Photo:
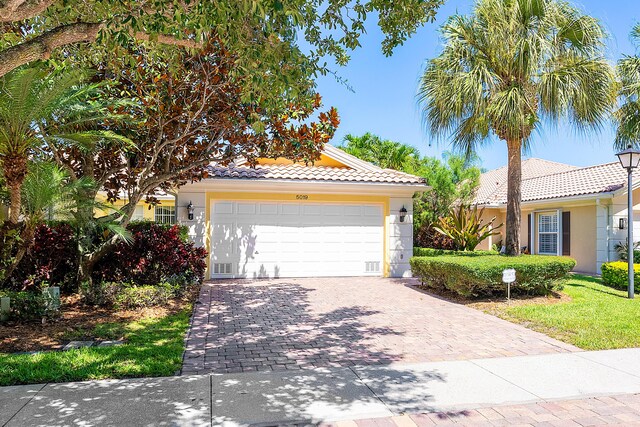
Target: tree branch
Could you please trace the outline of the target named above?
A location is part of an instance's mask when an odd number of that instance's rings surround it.
[[[0,77],[20,66],[33,61],[48,59],[55,49],[67,45],[85,42],[94,42],[101,28],[104,28],[104,23],[96,23],[78,22],[71,24],[63,25],[50,30],[34,38],[0,51]],[[142,32],[136,32],[131,35],[141,41],[152,41],[156,39],[158,43],[190,48],[200,48],[202,44],[194,40],[184,39],[178,39],[174,37],[160,34],[154,37]]]
[[[4,75],[15,68],[33,61],[48,59],[54,50],[62,46],[82,42],[89,42],[95,40],[102,25],[101,23],[85,23],[79,22],[58,27],[46,32],[39,36],[14,46],[8,48],[0,52],[0,76]]]
[[[43,12],[57,0],[5,0],[4,2],[0,1],[0,22],[13,22],[20,21],[37,16]]]

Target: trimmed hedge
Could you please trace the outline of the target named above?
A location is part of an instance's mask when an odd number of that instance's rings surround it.
[[[516,281],[511,287],[512,294],[545,295],[552,291],[561,289],[569,271],[575,267],[576,261],[567,257],[526,255],[515,257],[485,254],[484,256],[465,256],[449,255],[414,257],[410,260],[413,275],[422,279],[424,285],[437,290],[449,290],[466,297],[504,295],[506,291],[506,286],[502,281],[502,273],[504,269],[511,268],[516,269]]]
[[[418,257],[430,257],[446,255],[467,256],[476,256],[495,255],[499,255],[499,252],[491,250],[460,251],[428,248],[414,247],[413,252],[413,256]]]
[[[616,288],[626,290],[628,287],[628,266],[627,262],[619,261],[601,264],[602,280],[604,284]],[[640,292],[640,264],[634,264],[634,289],[636,293]]]

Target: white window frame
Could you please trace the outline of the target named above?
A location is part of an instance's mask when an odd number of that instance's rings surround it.
[[[175,206],[163,205],[156,205],[154,209],[154,222],[162,224],[176,224],[176,213]]]
[[[131,221],[140,221],[144,220],[144,206],[142,205],[137,205],[135,208],[131,218]]]
[[[552,210],[534,211],[532,219],[534,223],[534,243],[531,248],[535,250],[534,254],[545,255],[562,255],[562,210],[558,209],[556,210]],[[541,239],[540,238],[541,234],[556,235],[556,252],[541,252],[539,247]],[[544,215],[545,216],[555,216],[557,226],[555,232],[540,232],[540,222],[539,218]]]

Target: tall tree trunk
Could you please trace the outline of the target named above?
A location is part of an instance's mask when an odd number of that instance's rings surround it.
[[[8,281],[16,270],[24,257],[30,250],[34,243],[36,228],[36,223],[28,221],[24,225],[23,229],[20,235],[20,239],[17,243],[18,247],[16,253],[11,262],[6,268],[4,280]]]
[[[21,184],[14,182],[8,185],[10,195],[9,218],[8,216],[9,221],[13,224],[17,224],[19,220],[20,213],[21,207]]]
[[[517,140],[507,141],[508,153],[508,173],[507,196],[506,232],[505,251],[507,255],[514,256],[520,255],[520,236],[521,214],[521,161],[522,141]]]
[[[22,201],[21,196],[22,185],[27,173],[27,160],[26,156],[14,155],[7,155],[2,161],[2,167],[6,185],[9,191],[10,200],[9,213],[9,222],[15,225],[19,222]]]

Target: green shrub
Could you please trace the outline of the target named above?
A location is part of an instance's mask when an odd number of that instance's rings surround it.
[[[178,287],[166,283],[155,285],[145,285],[139,286],[133,285],[123,286],[115,298],[114,305],[115,309],[134,309],[162,305],[168,304],[171,299],[177,294]]]
[[[83,302],[89,305],[102,306],[110,306],[114,305],[117,295],[119,294],[123,287],[122,283],[116,282],[104,282],[92,283],[90,286],[88,282],[80,284],[80,295]]]
[[[502,273],[504,269],[512,268],[516,269],[516,281],[511,288],[513,294],[545,295],[552,291],[561,289],[568,272],[575,266],[575,260],[567,257],[545,256],[527,255],[529,256],[510,257],[498,255],[470,256],[440,255],[442,256],[413,257],[410,262],[414,276],[422,279],[425,286],[440,290],[449,290],[466,297],[504,295],[506,291],[506,286],[502,281]]]
[[[628,288],[628,266],[627,262],[617,261],[602,264],[601,269],[603,283],[609,286],[625,290]],[[634,264],[634,282],[635,292],[640,292],[640,268],[640,264]]]
[[[10,297],[10,309],[9,320],[19,321],[23,322],[40,320],[44,318],[53,317],[55,312],[48,310],[47,300],[41,292],[35,291],[1,291],[0,297]]]
[[[142,308],[167,304],[173,298],[180,295],[182,290],[181,286],[171,283],[160,283],[156,285],[137,285],[132,283],[110,282],[102,282],[91,287],[83,286],[81,295],[86,304],[101,306],[111,306],[118,310]]]
[[[489,250],[460,251],[450,250],[437,249],[431,248],[426,248],[414,247],[413,251],[413,255],[417,257],[431,257],[445,255],[472,256],[499,255],[499,251]]]

